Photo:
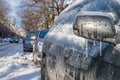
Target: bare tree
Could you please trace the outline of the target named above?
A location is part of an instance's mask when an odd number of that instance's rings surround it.
[[[60,13],[64,8],[64,4],[65,0],[50,0],[52,1],[48,0],[28,0],[30,1],[25,2],[27,1],[23,1],[23,5],[21,5],[25,7],[21,7],[24,9],[20,9],[22,10],[18,13],[19,15],[20,17],[21,15],[21,19],[22,21],[23,27],[27,32],[31,30],[37,30],[43,28],[49,28],[49,27],[54,21],[55,17],[59,15]]]
[[[10,30],[10,21],[8,19],[8,5],[4,0],[0,0],[0,28],[1,32],[0,30],[1,34],[0,32],[1,35],[0,36],[4,37],[2,36],[8,36],[8,33],[9,35],[11,31]]]
[[[33,0],[34,2],[42,6],[43,11],[45,19],[45,28],[49,28],[49,25],[54,22],[55,16],[58,16],[62,11],[65,7],[64,2],[65,4],[65,0]]]
[[[4,23],[5,24],[7,20],[8,11],[8,7],[6,2],[2,0],[0,0],[0,23]]]
[[[35,4],[31,1],[32,2],[27,3],[29,2],[25,3],[24,3],[23,7],[24,6],[18,14],[21,18],[22,24],[25,31],[26,29],[26,33],[27,32],[31,30],[38,30],[38,29],[42,24],[44,20],[43,13],[43,12],[40,7],[40,5]]]

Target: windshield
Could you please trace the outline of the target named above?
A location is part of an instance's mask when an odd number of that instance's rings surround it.
[[[107,12],[112,12],[111,8],[102,0],[95,0],[97,1],[93,1],[84,6],[83,7],[82,9],[81,7],[81,11],[94,11]]]
[[[14,37],[12,38],[10,38],[14,40],[18,38]]]
[[[48,30],[41,30],[39,36],[39,38],[44,38],[45,36],[48,32]]]

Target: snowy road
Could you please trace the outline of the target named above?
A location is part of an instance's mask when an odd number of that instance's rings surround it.
[[[35,65],[34,64],[32,61],[32,53],[28,53],[24,54],[23,52],[23,48],[22,43],[17,44],[15,43],[11,43],[13,44],[9,44],[7,49],[3,50],[0,51],[0,80],[40,80],[41,76],[40,78],[40,68]],[[4,47],[3,45],[2,47]]]

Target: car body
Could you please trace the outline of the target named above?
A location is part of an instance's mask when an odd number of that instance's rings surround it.
[[[120,16],[119,9],[116,7],[120,7],[120,2],[117,1],[119,0],[78,0],[72,4],[61,13],[56,19],[48,33],[44,39],[42,51],[42,59],[41,72],[41,76],[42,80],[120,80],[120,75],[119,77],[120,71],[120,47],[119,43],[116,43],[116,37],[118,37],[118,35],[116,27],[118,23],[117,23],[119,19],[118,20],[116,16]]]
[[[48,30],[47,29],[43,29],[41,30],[40,30],[36,40],[35,41],[35,42],[33,50],[33,59],[35,64],[37,64],[41,61],[42,47],[44,38],[48,32]]]
[[[4,38],[3,37],[2,42],[9,42],[10,40],[10,38]]]
[[[10,39],[10,43],[19,43],[19,38],[15,37],[13,37]]]
[[[37,31],[29,31],[26,37],[23,41],[23,51],[33,51],[33,47],[34,41],[35,41],[37,36],[39,32]]]

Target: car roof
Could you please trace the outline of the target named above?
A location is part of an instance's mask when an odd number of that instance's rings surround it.
[[[95,1],[95,0],[77,0],[71,4],[71,5],[66,8],[65,8],[65,10],[62,11],[60,15],[62,14],[67,13],[69,11],[76,8],[76,7],[80,6],[82,8],[85,5],[93,1]],[[109,7],[113,10],[113,12],[115,12],[116,14],[120,16],[120,8],[119,7],[120,7],[120,1],[119,0],[101,0],[108,4],[107,5],[109,5]],[[98,0],[99,2],[100,0]],[[96,0],[97,1],[97,0]]]

